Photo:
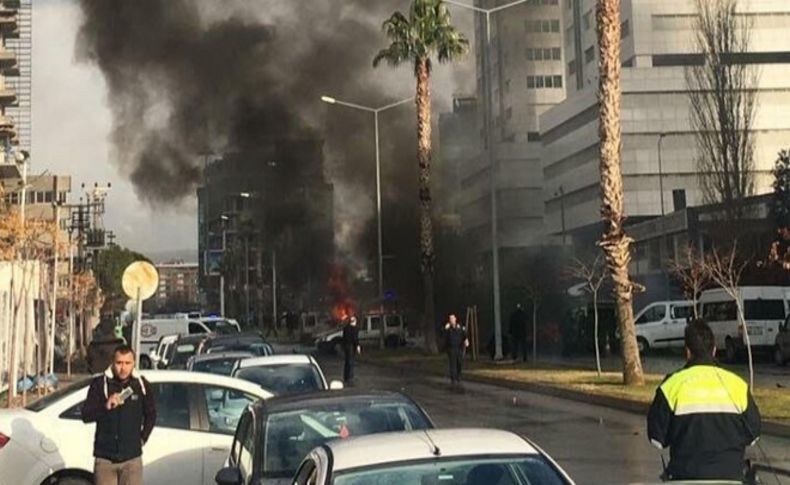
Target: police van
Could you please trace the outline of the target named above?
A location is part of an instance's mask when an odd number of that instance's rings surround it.
[[[790,287],[768,286],[737,287],[737,294],[743,305],[744,319],[751,346],[754,351],[769,351],[773,350],[779,330],[789,312],[787,299],[790,294]],[[738,321],[736,301],[723,289],[718,288],[703,291],[699,300],[701,314],[706,320],[714,333],[716,346],[728,362],[735,362],[745,349],[744,330]]]

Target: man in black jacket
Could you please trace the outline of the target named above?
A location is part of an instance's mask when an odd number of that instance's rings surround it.
[[[361,347],[359,341],[359,330],[357,324],[357,320],[356,316],[351,316],[348,323],[343,327],[342,340],[344,355],[344,383],[348,385],[353,385],[354,373],[355,356],[361,353]]]
[[[462,366],[466,348],[470,345],[467,337],[466,330],[463,326],[458,325],[456,314],[450,314],[444,328],[445,349],[448,355],[449,374],[452,387],[460,386],[461,382],[461,378]]]
[[[142,485],[142,447],[149,438],[156,420],[155,396],[149,383],[134,370],[135,356],[134,351],[126,344],[115,349],[112,365],[101,375],[94,378],[90,385],[87,398],[82,409],[82,418],[85,423],[96,422],[96,429],[94,443],[94,484],[99,485]]]
[[[697,320],[688,324],[685,331],[685,347],[687,363],[684,368],[668,376],[657,390],[647,418],[648,437],[653,444],[660,448],[670,447],[670,462],[664,474],[671,480],[730,480],[740,482],[744,479],[745,449],[760,437],[761,420],[760,414],[746,382],[738,376],[717,366],[714,360],[716,350],[712,330],[703,320]]]

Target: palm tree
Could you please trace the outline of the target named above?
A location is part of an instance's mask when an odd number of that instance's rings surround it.
[[[439,62],[448,62],[458,58],[468,51],[469,41],[452,26],[448,9],[441,0],[413,0],[407,17],[402,12],[396,12],[383,23],[383,29],[391,44],[376,55],[373,61],[374,68],[382,61],[394,66],[407,62],[412,62],[416,79],[417,142],[419,173],[419,207],[420,229],[421,269],[423,277],[425,312],[425,329],[426,347],[436,352],[436,339],[434,293],[434,247],[432,223],[431,174],[431,105],[430,90],[431,58],[436,57]]]
[[[620,0],[598,0],[596,12],[597,29],[600,57],[599,101],[600,109],[599,132],[600,143],[599,150],[600,162],[602,207],[601,211],[604,233],[600,242],[613,282],[621,340],[623,363],[623,377],[625,385],[644,385],[644,378],[636,340],[632,306],[634,284],[631,280],[628,271],[631,238],[623,231],[624,207],[623,183],[621,169],[621,131],[620,114],[621,88],[620,84],[621,66],[620,54],[621,48]]]

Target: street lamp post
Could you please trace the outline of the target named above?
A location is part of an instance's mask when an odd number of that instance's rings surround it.
[[[225,317],[225,279],[224,274],[226,267],[226,224],[229,219],[228,215],[221,215],[222,231],[222,255],[223,267],[220,273],[220,316]]]
[[[492,8],[482,8],[452,0],[444,0],[446,3],[470,10],[484,15],[486,32],[486,46],[482,53],[482,66],[485,97],[484,109],[485,133],[485,146],[489,167],[491,219],[492,276],[493,289],[494,319],[495,359],[500,361],[503,357],[502,346],[502,330],[500,300],[499,254],[498,241],[498,216],[496,182],[496,158],[494,154],[494,144],[492,138],[492,85],[490,77],[490,59],[492,47],[490,18],[492,14],[525,3],[530,0],[517,0]]]
[[[382,218],[381,213],[381,179],[380,156],[379,127],[379,113],[401,105],[414,100],[413,96],[393,103],[376,108],[360,105],[355,103],[345,102],[329,96],[322,96],[321,100],[330,104],[335,104],[346,107],[373,113],[374,119],[375,155],[376,181],[377,234],[378,293],[380,304],[383,304],[384,294],[383,271]]]

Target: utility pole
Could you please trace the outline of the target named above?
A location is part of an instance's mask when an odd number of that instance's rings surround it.
[[[272,248],[272,297],[273,325],[276,333],[278,329],[278,320],[277,297],[277,274],[276,251]]]
[[[51,317],[48,352],[49,367],[48,372],[54,375],[54,359],[55,355],[54,351],[57,311],[58,273],[59,253],[58,246],[60,227],[60,202],[56,200],[54,203],[55,221],[56,228],[54,233],[53,254],[53,271]]]

